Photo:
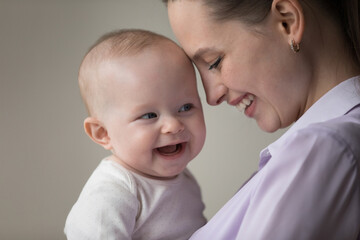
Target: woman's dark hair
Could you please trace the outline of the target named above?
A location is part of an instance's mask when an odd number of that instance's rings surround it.
[[[353,55],[354,59],[358,66],[360,66],[360,7],[359,0],[317,0],[323,8],[327,9],[329,13],[336,17],[336,19],[342,28],[347,40],[348,45],[350,53]]]
[[[337,21],[342,27],[348,43],[349,49],[354,58],[356,63],[360,66],[360,7],[359,0],[304,0],[305,4],[310,5],[316,4],[326,10],[331,16],[335,16]],[[254,24],[259,23],[266,18],[267,15],[271,8],[273,0],[197,0],[202,2],[211,9],[212,18],[221,21],[232,19],[237,19],[249,24]],[[170,1],[177,1],[175,0],[161,0],[166,4]]]

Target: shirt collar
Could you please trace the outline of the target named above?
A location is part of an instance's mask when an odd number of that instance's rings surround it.
[[[269,159],[268,154],[273,156],[276,152],[283,144],[286,140],[288,135],[300,129],[304,128],[313,123],[323,122],[340,116],[345,114],[355,106],[360,103],[360,84],[359,80],[360,76],[357,76],[342,82],[329,91],[316,102],[290,127],[288,131],[283,134],[280,138],[263,150],[261,151],[260,156],[261,159],[267,159],[266,162],[260,160],[260,169],[266,164]]]

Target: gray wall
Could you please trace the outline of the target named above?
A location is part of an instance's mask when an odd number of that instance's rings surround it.
[[[63,228],[67,214],[89,176],[98,163],[107,153],[88,139],[83,131],[82,122],[86,114],[79,95],[77,83],[77,73],[79,64],[87,48],[103,33],[120,28],[143,28],[161,33],[174,39],[168,22],[166,9],[159,0],[70,0],[0,0],[0,154],[0,239],[64,239]],[[280,135],[261,133],[254,122],[226,105],[216,108],[210,107],[204,103],[208,132],[205,146],[201,154],[189,165],[201,185],[206,208],[206,215],[209,219],[235,192],[257,167],[259,151]],[[203,91],[200,85],[201,97],[205,100]]]

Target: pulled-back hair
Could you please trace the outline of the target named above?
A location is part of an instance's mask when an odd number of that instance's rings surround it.
[[[323,7],[328,9],[329,13],[335,16],[342,27],[348,43],[349,48],[357,64],[360,66],[360,7],[359,0],[319,0],[319,1]]]
[[[317,4],[317,6],[321,7],[330,14],[328,16],[334,16],[334,18],[340,25],[343,29],[344,35],[346,38],[350,51],[354,58],[356,63],[360,66],[360,9],[359,0],[303,0],[304,4],[311,5]],[[211,10],[210,15],[216,20],[223,21],[233,19],[237,19],[248,24],[254,24],[259,23],[266,18],[271,8],[273,0],[192,0],[195,1],[200,1]],[[170,1],[178,1],[176,0],[161,0],[166,4]]]

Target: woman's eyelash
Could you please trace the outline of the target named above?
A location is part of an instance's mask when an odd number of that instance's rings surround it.
[[[214,63],[210,65],[208,70],[215,69],[217,68],[220,63],[222,59],[222,57],[218,57],[216,61]]]

